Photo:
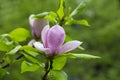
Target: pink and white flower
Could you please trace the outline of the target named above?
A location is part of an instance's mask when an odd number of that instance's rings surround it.
[[[46,55],[51,56],[62,54],[70,51],[75,49],[81,45],[83,43],[81,42],[76,40],[70,41],[64,44],[63,45],[65,38],[65,32],[63,28],[61,26],[57,25],[54,26],[50,28],[48,24],[47,26],[44,27],[41,33],[41,37],[43,44],[39,42],[35,42],[34,45],[35,48],[41,51],[45,52]]]

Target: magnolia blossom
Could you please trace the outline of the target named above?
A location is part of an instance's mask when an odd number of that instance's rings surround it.
[[[41,32],[44,26],[49,24],[48,20],[44,19],[42,19],[34,18],[35,15],[31,14],[33,15],[30,15],[29,19],[30,27],[31,25],[32,35],[36,38],[41,38]]]
[[[51,56],[52,56],[65,53],[75,49],[76,48],[81,45],[82,42],[76,40],[70,41],[64,44],[63,45],[65,38],[65,32],[63,28],[61,26],[57,25],[54,26],[50,28],[48,24],[47,26],[44,27],[41,33],[41,37],[43,44],[39,42],[35,42],[34,45],[35,48],[41,51],[45,52],[46,55]]]

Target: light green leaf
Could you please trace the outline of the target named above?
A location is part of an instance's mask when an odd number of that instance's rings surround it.
[[[81,0],[80,4],[74,9],[70,15],[70,17],[72,17],[79,13],[80,11],[81,13],[86,6],[86,2],[83,0]]]
[[[5,39],[1,39],[0,42],[0,51],[7,51],[11,50],[14,46],[12,41],[8,41],[5,37]]]
[[[78,24],[80,24],[86,26],[90,26],[87,20],[80,20],[75,22]]]
[[[96,56],[88,54],[77,54],[73,53],[69,53],[67,54],[62,54],[65,56],[69,58],[73,58],[86,59],[97,59],[101,57],[97,56]]]
[[[22,49],[27,53],[34,57],[37,57],[35,56],[39,55],[38,50],[37,50],[31,46],[23,46]]]
[[[59,8],[57,12],[58,16],[59,16],[60,20],[64,17],[64,9],[65,7],[64,0],[60,0]]]
[[[53,70],[61,70],[64,66],[66,62],[66,57],[62,56],[57,56],[53,61]]]
[[[55,12],[51,11],[50,10],[49,15],[46,15],[45,18],[46,19],[52,23],[54,26],[57,22],[57,19],[56,21],[57,17],[57,14]]]
[[[67,74],[63,71],[55,70],[51,70],[50,73],[49,73],[47,78],[49,79],[47,80],[69,80],[66,78],[68,78]]]
[[[7,53],[12,55],[18,52],[22,46],[20,45],[17,46],[9,52]]]
[[[32,17],[34,18],[43,18],[48,15],[49,15],[49,12],[42,12],[44,13],[37,14]]]
[[[33,72],[39,69],[39,65],[27,62],[28,61],[23,61],[21,65],[21,73],[23,73],[27,71],[32,71]]]
[[[69,20],[64,24],[69,25],[74,24],[78,24],[86,26],[90,26],[88,22],[86,21],[88,20],[76,20],[73,19]]]
[[[9,33],[9,37],[13,40],[19,42],[25,41],[29,36],[30,38],[30,34],[29,31],[23,28],[18,28]]]
[[[57,14],[55,12],[51,11],[50,10],[49,15],[50,15],[54,18],[57,18]]]
[[[80,46],[79,45],[78,49],[83,50],[85,50],[85,48],[84,48]]]

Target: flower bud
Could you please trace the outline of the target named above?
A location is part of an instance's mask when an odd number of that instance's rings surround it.
[[[30,27],[31,25],[32,34],[34,38],[39,39],[41,38],[41,32],[44,26],[49,24],[48,20],[44,19],[42,19],[34,18],[35,15],[30,15],[29,19]]]

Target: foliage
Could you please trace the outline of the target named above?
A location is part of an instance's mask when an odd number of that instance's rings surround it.
[[[78,39],[83,41],[85,43],[81,46],[88,50],[86,51],[80,51],[76,50],[75,52],[79,53],[82,52],[90,54],[98,55],[102,56],[101,61],[89,61],[91,62],[84,61],[83,63],[82,59],[80,63],[79,64],[78,60],[72,60],[72,61],[68,59],[68,61],[65,67],[65,71],[67,72],[69,76],[69,80],[75,80],[79,79],[84,80],[105,80],[109,78],[109,80],[118,80],[119,78],[119,67],[120,69],[119,62],[119,52],[120,48],[119,43],[120,39],[119,30],[120,26],[119,21],[120,23],[119,16],[118,16],[120,12],[119,9],[119,0],[99,0],[93,1],[91,0],[91,2],[84,12],[81,13],[76,16],[73,17],[77,19],[82,19],[84,18],[90,22],[90,27],[84,28],[81,24],[80,26],[72,24],[75,27],[70,27],[68,24],[68,27],[64,27],[66,30],[69,36],[73,39]],[[31,1],[25,0],[11,0],[13,1],[7,0],[3,0],[5,1],[0,1],[0,18],[1,16],[0,22],[1,20],[0,26],[1,28],[0,33],[7,32],[13,29],[17,26],[23,26],[27,28],[28,28],[28,16],[32,13],[38,13],[44,11],[48,11],[54,7],[55,11],[56,6],[58,6],[57,0],[53,1],[47,0],[42,1],[36,0]],[[9,69],[10,69],[11,74],[7,75],[3,78],[3,80],[7,80],[8,78],[11,80],[32,80],[32,75],[37,76],[33,79],[38,80],[39,80],[39,75],[40,71],[36,72],[34,73],[36,74],[29,73],[31,74],[24,73],[24,75],[19,74],[20,70],[16,71],[17,67],[16,66],[12,64]],[[0,49],[3,51],[10,51],[12,48],[14,51],[16,45],[18,46],[23,43],[18,44],[8,39],[8,43],[5,42],[5,41],[7,37],[6,37],[2,39],[4,40],[0,40],[1,42],[0,46],[4,44],[5,47],[1,48]],[[73,6],[70,8],[75,8],[76,2],[77,1],[78,2],[82,0],[71,1],[72,0],[66,0],[67,7],[69,3],[69,5]],[[31,62],[29,63],[34,62],[34,57],[32,56],[28,53],[21,53],[27,56],[27,58],[33,58]],[[56,15],[53,14],[55,13],[51,13],[54,18],[53,23],[54,25],[54,20],[56,20]],[[4,54],[0,52],[1,56],[0,57]],[[68,14],[70,12],[71,12],[69,8]],[[47,4],[44,7],[43,4]],[[35,62],[39,61],[35,59]],[[74,33],[75,34],[77,35],[75,37]],[[38,56],[39,57],[43,55]],[[44,66],[44,64],[41,65]],[[11,68],[14,67],[14,69]],[[20,3],[22,2],[23,4]],[[112,6],[111,4],[112,1]],[[10,6],[13,5],[15,6]],[[87,70],[87,75],[86,73]]]

